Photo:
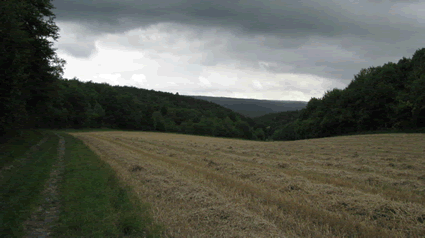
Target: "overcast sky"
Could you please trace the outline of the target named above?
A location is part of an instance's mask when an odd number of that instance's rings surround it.
[[[345,88],[361,69],[381,65],[388,62],[396,62],[403,57],[410,58],[417,49],[425,47],[425,2],[412,0],[295,0],[246,0],[242,1],[226,0],[78,0],[54,0],[56,23],[60,29],[60,39],[54,44],[59,56],[67,61],[64,77],[69,79],[76,77],[83,81],[104,82],[114,85],[126,85],[188,95],[221,96],[243,98],[308,101],[312,97],[321,97],[328,90],[335,88]]]

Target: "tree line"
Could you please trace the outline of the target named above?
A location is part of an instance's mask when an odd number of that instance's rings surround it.
[[[150,131],[171,132],[190,134],[251,139],[265,139],[264,133],[261,128],[256,128],[256,123],[251,119],[226,108],[210,102],[176,94],[125,86],[112,86],[106,83],[82,82],[75,78],[70,80],[66,79],[58,80],[58,91],[55,99],[49,106],[45,112],[41,114],[42,118],[38,126],[45,128],[100,128],[104,127],[117,129]]]
[[[345,89],[335,89],[327,91],[322,98],[312,98],[296,119],[291,122],[282,124],[272,135],[273,140],[291,140],[323,137],[355,133],[367,131],[386,130],[411,130],[425,127],[425,48],[416,50],[412,58],[401,58],[397,64],[390,62],[381,66],[362,69]]]

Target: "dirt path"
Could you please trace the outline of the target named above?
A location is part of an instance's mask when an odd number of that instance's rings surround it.
[[[26,237],[52,237],[52,229],[57,221],[59,217],[59,211],[60,207],[58,191],[58,185],[61,180],[64,167],[63,159],[65,151],[65,141],[63,137],[57,134],[55,134],[59,137],[59,141],[57,151],[58,157],[56,162],[53,166],[51,171],[49,180],[45,184],[44,191],[43,189],[41,204],[36,211],[31,214],[30,219],[25,222],[24,226],[26,233]]]
[[[168,237],[335,237],[350,236],[371,237],[412,236],[425,235],[425,212],[423,194],[425,187],[423,170],[425,166],[425,152],[420,145],[425,143],[425,135],[385,135],[332,138],[291,142],[271,143],[156,133],[104,132],[100,133],[78,133],[72,134],[81,139],[114,168],[120,178],[134,187],[140,198],[152,204],[156,220],[166,225]]]

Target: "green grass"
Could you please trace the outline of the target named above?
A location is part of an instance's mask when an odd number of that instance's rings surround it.
[[[149,211],[149,206],[138,201],[131,189],[122,185],[109,165],[103,162],[88,148],[79,140],[65,133],[61,133],[65,138],[65,167],[64,178],[60,185],[61,209],[59,220],[55,232],[55,237],[159,237],[163,229],[159,226],[153,224]],[[0,177],[0,237],[20,237],[24,236],[23,222],[29,218],[32,212],[40,204],[41,194],[45,183],[48,179],[53,165],[57,158],[58,137],[50,131],[28,130],[21,135],[10,138],[4,143],[0,145],[0,168],[4,167]],[[48,140],[44,143],[26,159],[21,159],[30,148],[46,136]]]
[[[43,134],[41,131],[33,130],[27,130],[23,131],[21,136],[17,135],[9,139],[5,142],[0,144],[0,170],[4,166],[8,164],[15,159],[20,157],[24,155],[24,153],[30,149],[30,147],[38,142],[43,138]]]
[[[41,145],[39,150],[34,152],[29,158],[21,161],[18,159],[34,144],[44,137],[40,131],[27,131],[21,136],[11,139],[6,143],[1,145],[1,165],[12,165],[12,169],[3,170],[0,182],[0,237],[21,237],[23,233],[22,223],[29,218],[31,212],[39,202],[40,194],[44,187],[44,184],[49,177],[51,169],[57,155],[57,151],[58,137],[52,134],[47,134],[48,139],[45,143]]]
[[[63,134],[66,141],[65,166],[64,179],[61,186],[62,210],[59,221],[59,225],[56,231],[60,236],[69,237],[120,237],[124,236],[137,237],[159,237],[162,230],[160,226],[153,224],[152,219],[149,213],[149,207],[145,204],[140,203],[129,188],[122,185],[118,180],[115,173],[109,165],[99,159],[97,155],[93,152],[81,141],[67,134]]]

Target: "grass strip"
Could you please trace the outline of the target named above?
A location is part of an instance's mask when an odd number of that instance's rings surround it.
[[[117,178],[115,173],[111,167],[103,161],[80,140],[67,134],[63,133],[66,143],[65,160],[65,169],[63,177],[63,181],[60,189],[62,205],[59,221],[56,232],[64,237],[120,237],[124,236],[131,237],[159,237],[163,229],[159,226],[154,224],[151,216],[149,212],[149,206],[138,201],[130,188],[122,185]]]
[[[9,163],[18,158],[24,155],[24,153],[30,149],[30,147],[34,145],[43,138],[43,134],[39,131],[35,130],[24,130],[21,136],[17,135],[13,137],[8,139],[7,142],[0,144],[0,169]]]
[[[24,235],[23,222],[29,218],[31,211],[35,208],[39,201],[41,192],[44,188],[45,183],[49,177],[51,169],[57,155],[57,149],[58,137],[52,134],[46,134],[48,140],[39,147],[40,148],[24,160],[18,160],[31,146],[39,141],[43,136],[40,132],[34,131],[29,131],[18,138],[13,138],[3,145],[2,150],[3,159],[11,161],[11,168],[2,172],[2,177],[0,183],[0,237],[20,237]]]

